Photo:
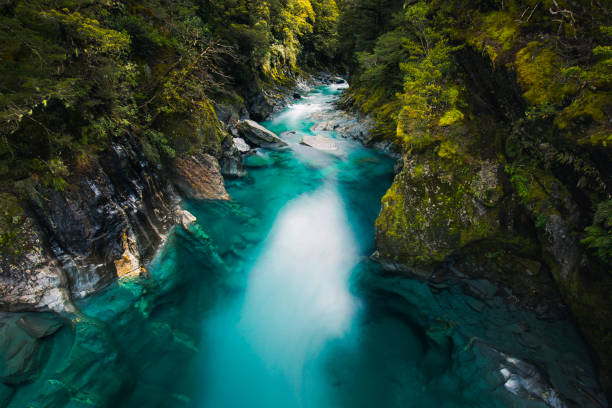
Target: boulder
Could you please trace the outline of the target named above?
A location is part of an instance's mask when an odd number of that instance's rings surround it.
[[[315,136],[304,136],[300,144],[308,146],[319,150],[328,151],[333,151],[338,150],[338,147],[332,140],[321,135],[317,135]]]
[[[221,171],[223,176],[227,178],[240,178],[246,176],[247,173],[244,169],[243,162],[242,164],[241,160],[234,157],[228,158],[223,158],[221,162]]]
[[[232,126],[236,136],[231,138],[230,137],[226,137],[222,144],[223,152],[220,160],[221,172],[224,177],[235,178],[239,178],[245,176],[246,172],[242,163],[242,155],[250,151],[250,148],[246,142],[242,139],[237,137],[238,133],[236,127]]]
[[[272,145],[283,146],[288,145],[274,133],[252,120],[242,120],[237,123],[237,128],[240,135],[251,144],[255,146],[259,146],[268,147]]]
[[[26,314],[17,320],[17,325],[28,333],[32,338],[40,339],[55,333],[61,328],[63,324],[60,320],[53,318],[45,317],[41,315]]]
[[[177,214],[178,221],[185,229],[189,229],[190,226],[197,222],[197,218],[187,210],[180,210]]]
[[[230,198],[224,186],[224,181],[219,164],[213,156],[202,153],[195,153],[182,158],[176,159],[174,163],[174,183],[187,198],[194,199],[221,200],[229,200]]]
[[[236,149],[241,153],[245,153],[249,151],[250,151],[250,147],[243,138],[236,137],[234,138],[233,139],[233,143]]]
[[[14,385],[29,381],[35,377],[40,367],[40,355],[39,351],[41,346],[40,339],[52,335],[61,328],[62,323],[57,317],[46,314],[36,315],[24,314],[24,315],[8,313],[0,315],[0,381],[9,385]]]

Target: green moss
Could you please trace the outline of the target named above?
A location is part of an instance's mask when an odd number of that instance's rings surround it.
[[[555,124],[559,130],[567,131],[568,136],[577,139],[578,143],[598,146],[607,147],[611,141],[612,127],[608,120],[609,116],[612,111],[612,94],[608,93],[597,93],[590,91],[586,91],[583,96],[574,100],[571,105],[561,111],[559,115],[555,118]],[[595,129],[589,132],[580,131],[586,126]]]
[[[599,204],[594,216],[593,224],[585,229],[586,236],[581,242],[596,253],[600,260],[612,268],[612,200],[608,200]],[[607,270],[612,274],[612,269]]]
[[[516,43],[519,32],[519,24],[516,20],[510,13],[503,11],[494,12],[481,16],[477,19],[473,29],[468,32],[467,39],[468,44],[475,46],[479,50],[486,52],[494,65],[500,54],[510,51]]]
[[[18,200],[14,195],[6,193],[0,193],[0,252],[5,259],[13,259],[20,256],[28,245],[27,238],[28,236],[25,230],[25,214],[23,209]]]
[[[456,109],[452,109],[446,112],[445,112],[439,120],[438,125],[442,127],[449,126],[464,119],[464,115],[460,110]]]
[[[458,147],[454,142],[448,141],[443,141],[437,149],[437,153],[439,157],[443,158],[450,159],[458,155]]]
[[[525,91],[523,95],[528,102],[534,105],[547,104],[552,104],[556,105],[561,103],[563,99],[577,92],[577,85],[571,81],[567,81],[566,77],[562,75],[560,69],[563,65],[562,58],[545,45],[534,40],[516,54],[514,64],[518,79],[519,84]]]
[[[483,175],[486,171],[466,164],[459,145],[451,141],[445,141],[434,151],[422,152],[416,157],[409,161],[406,167],[396,178],[395,182],[383,199],[382,210],[376,222],[377,245],[382,255],[391,258],[398,256],[401,262],[410,266],[425,267],[443,260],[449,255],[460,248],[473,242],[494,236],[500,232],[497,211],[494,205],[484,212],[475,200],[487,195],[488,190],[497,190],[496,177],[490,178]]]

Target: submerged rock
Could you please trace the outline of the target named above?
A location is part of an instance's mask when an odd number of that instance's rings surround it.
[[[27,332],[32,338],[40,339],[48,336],[58,331],[63,324],[60,320],[54,318],[46,317],[43,315],[38,315],[26,314],[17,320],[17,325]]]
[[[41,346],[40,340],[57,332],[64,325],[58,318],[51,315],[9,314],[0,314],[0,381],[5,384],[14,385],[28,381],[35,377],[39,369],[40,363],[40,355],[39,351]]]
[[[244,166],[252,168],[258,168],[265,167],[272,164],[273,160],[264,153],[260,151],[254,151],[253,154],[247,156],[244,160]]]
[[[308,146],[320,150],[329,151],[333,151],[338,150],[338,147],[332,140],[321,135],[314,136],[304,136],[301,141],[300,144]]]
[[[183,158],[176,159],[174,163],[174,182],[179,189],[189,198],[196,199],[219,200],[229,200],[230,198],[225,188],[224,181],[219,164],[213,156],[202,153],[196,153]]]
[[[286,146],[287,144],[274,133],[252,120],[242,120],[237,123],[237,128],[241,136],[254,146],[261,146],[265,147],[277,145],[278,146]]]

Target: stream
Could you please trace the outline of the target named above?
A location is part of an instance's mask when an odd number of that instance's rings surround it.
[[[280,150],[259,149],[245,160],[248,177],[226,181],[231,202],[190,201],[183,204],[199,220],[189,231],[177,226],[149,268],[150,280],[120,283],[77,304],[84,315],[49,339],[44,351],[47,361],[38,380],[17,390],[9,407],[38,406],[196,407],[200,408],[453,407],[541,407],[585,406],[599,397],[595,377],[586,346],[572,324],[566,320],[539,316],[496,297],[497,287],[486,281],[469,282],[468,286],[480,296],[467,296],[465,281],[433,285],[422,280],[386,275],[368,258],[374,251],[374,222],[380,210],[380,200],[393,181],[393,158],[331,131],[316,132],[332,139],[339,149],[329,152],[301,145],[300,141],[321,118],[321,113],[330,112],[344,85],[318,87],[262,125],[279,134],[290,146]]]

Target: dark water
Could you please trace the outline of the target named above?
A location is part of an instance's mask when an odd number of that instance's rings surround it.
[[[189,233],[178,227],[149,269],[151,279],[118,284],[103,294],[80,303],[83,316],[57,334],[46,350],[48,362],[39,381],[18,391],[10,407],[36,406],[217,407],[532,407],[563,406],[552,387],[566,392],[566,403],[582,400],[579,392],[566,389],[571,381],[581,381],[587,391],[593,384],[593,373],[584,345],[569,322],[539,319],[492,296],[485,302],[466,296],[458,285],[437,289],[419,280],[384,277],[368,257],[374,250],[373,225],[380,208],[380,199],[392,182],[393,160],[352,140],[337,138],[338,151],[322,152],[298,144],[302,134],[311,134],[312,114],[329,109],[341,87],[320,88],[264,125],[284,135],[291,148],[280,151],[261,150],[246,160],[249,177],[227,183],[231,203],[197,202],[184,203],[199,220]],[[524,367],[510,356],[531,360],[543,374],[534,388],[529,386]],[[479,287],[486,293],[489,283],[481,282]]]

